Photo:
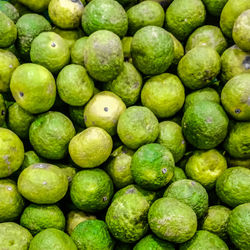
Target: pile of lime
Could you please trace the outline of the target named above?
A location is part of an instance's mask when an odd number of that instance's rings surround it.
[[[250,249],[250,0],[7,0],[0,0],[0,250],[209,250]]]

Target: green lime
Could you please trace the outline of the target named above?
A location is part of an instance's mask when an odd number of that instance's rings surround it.
[[[207,212],[208,208],[208,195],[205,188],[200,184],[198,182],[191,180],[186,179],[182,180],[176,181],[169,186],[166,190],[163,197],[174,198],[182,202],[191,207],[196,214],[196,215],[198,219],[202,217]]]
[[[119,96],[111,92],[107,91],[103,91],[95,95],[87,104],[84,109],[84,119],[86,127],[91,127],[96,126],[104,129],[111,135],[117,134],[116,133],[118,120],[121,114],[126,110],[126,106]]]
[[[241,50],[235,45],[231,47],[230,47],[222,54],[221,59],[221,81],[225,83],[233,77],[242,73],[250,73],[250,54]]]
[[[181,82],[177,76],[169,73],[165,73],[160,75],[154,76],[148,80],[147,80],[142,89],[141,94],[141,101],[143,105],[147,107],[152,111],[153,111],[156,116],[160,118],[168,118],[176,114],[182,107],[184,103],[185,97],[185,90]]]
[[[224,147],[229,154],[231,156],[235,158],[244,159],[248,159],[250,156],[250,149],[248,146],[250,142],[250,122],[238,122],[234,124],[233,124],[230,129],[226,139],[224,143]]]
[[[88,37],[84,36],[75,41],[75,42],[71,48],[71,62],[74,64],[78,64],[84,66],[84,50]]]
[[[128,9],[127,13],[128,19],[128,32],[132,35],[137,31],[142,28],[146,26],[155,26],[162,27],[164,23],[165,15],[164,10],[160,4],[156,2],[152,1],[144,1],[140,3],[139,3]]]
[[[15,23],[16,23],[19,17],[19,13],[17,9],[12,4],[7,1],[0,1],[0,11],[1,11],[7,16]]]
[[[249,121],[250,119],[250,88],[249,84],[250,78],[250,73],[243,73],[241,74],[236,76],[230,79],[223,88],[222,91],[221,96],[221,100],[222,104],[227,112],[235,119],[238,120]]]
[[[218,196],[223,202],[232,207],[235,207],[241,204],[245,203],[250,202],[250,192],[249,188],[250,178],[250,169],[249,169],[242,167],[233,167],[224,171],[221,176],[217,179],[216,184],[216,192]]]
[[[160,74],[166,71],[173,62],[174,54],[174,45],[173,41],[171,37],[167,31],[160,27],[154,26],[146,26],[137,31],[134,36],[132,41],[131,48],[131,54],[133,61],[134,66],[144,74],[149,75]]]
[[[174,55],[173,64],[176,65],[178,64],[180,60],[184,55],[184,50],[183,46],[179,40],[174,37],[171,33],[169,33],[172,38],[174,46]]]
[[[73,125],[71,121],[66,116],[59,112],[50,111],[41,115],[31,124],[29,132],[29,138],[31,144],[35,150],[39,155],[48,159],[60,159],[64,158],[67,153],[68,149],[68,145],[70,141],[75,135],[75,130]]]
[[[91,169],[89,170],[83,170],[79,172],[74,176],[70,189],[70,196],[73,203],[77,208],[87,212],[94,212],[102,210],[107,207],[113,195],[113,184],[111,179],[105,171],[101,169]]]
[[[206,14],[205,8],[201,0],[174,0],[167,9],[166,14],[166,26],[167,30],[173,34],[177,39],[181,40],[185,40],[189,35],[192,31],[203,24],[205,20]]]
[[[239,1],[232,0],[228,0],[223,9],[220,16],[220,26],[223,32],[227,37],[232,38],[232,32],[235,21],[240,14],[244,11],[250,8],[250,2],[247,0],[237,0]]]
[[[224,7],[228,0],[203,0],[203,2],[209,14],[213,16],[219,17]]]
[[[117,239],[123,242],[128,243],[132,243],[137,241],[143,237],[146,233],[148,229],[147,216],[148,211],[150,206],[146,198],[143,196],[136,193],[131,193],[128,195],[124,195],[120,196],[113,200],[107,211],[105,219],[110,232]]]
[[[250,51],[250,47],[248,43],[250,42],[248,42],[250,38],[249,34],[250,30],[250,10],[245,10],[247,11],[242,12],[236,20],[234,24],[232,34],[234,41],[237,45],[240,48],[245,51]]]
[[[2,95],[0,93],[0,128],[5,122],[6,112],[6,108],[5,101]]]
[[[195,212],[189,206],[184,203],[172,198],[163,197],[155,201],[151,207],[150,207],[148,215],[148,219],[149,225],[154,234],[161,239],[176,243],[182,243],[192,238],[196,231],[197,227],[197,220]]]
[[[231,212],[232,211],[228,208],[221,205],[216,205],[208,208],[208,210],[207,214],[202,221],[201,228],[202,230],[206,230],[211,232],[215,234],[221,238],[222,239],[227,239],[227,228],[229,216]]]
[[[189,107],[203,101],[209,101],[214,102],[220,104],[220,97],[218,93],[214,89],[207,87],[208,88],[203,88],[199,90],[197,90],[187,95],[185,99],[184,111],[186,111],[188,108]]]
[[[133,183],[133,179],[131,171],[131,165],[132,157],[134,153],[133,151],[124,146],[121,146],[111,153],[110,159],[108,163],[105,167],[105,171],[110,175],[115,186],[119,189],[127,186],[128,185]]]
[[[112,201],[113,201],[119,197],[129,195],[133,195],[135,194],[141,196],[145,198],[149,204],[150,206],[157,198],[157,193],[153,191],[146,190],[137,185],[133,184],[129,185],[127,185],[127,186],[117,191],[114,195]]]
[[[145,107],[137,106],[131,106],[119,117],[117,129],[118,135],[122,142],[128,147],[132,149],[136,149],[145,144],[154,142],[158,136],[159,132],[159,124],[157,119],[151,110]]]
[[[72,238],[76,245],[78,249],[79,250],[95,249],[99,249],[112,250],[114,246],[114,242],[109,233],[107,226],[104,221],[94,219],[92,220],[87,220],[82,222],[76,226],[71,235]]]
[[[223,173],[227,168],[227,163],[225,158],[220,152],[215,149],[210,149],[212,150],[204,151],[195,151],[191,157],[188,160],[186,164],[185,171],[187,176],[192,179],[202,184],[205,188],[210,189],[214,186],[216,181],[218,177],[222,175]]]
[[[6,15],[0,10],[0,48],[3,48],[11,46],[15,41],[17,37],[17,29],[15,23]]]
[[[12,94],[18,105],[20,105],[22,108],[31,113],[34,114],[45,112],[49,110],[53,105],[55,101],[56,95],[56,88],[55,81],[53,76],[47,69],[42,66],[36,64],[29,63],[23,64],[18,67],[14,72],[11,79],[10,85],[10,89]]]
[[[92,168],[96,167],[100,165],[107,160],[112,150],[113,142],[111,137],[104,129],[96,127],[91,127],[84,130],[80,133],[73,137],[69,145],[69,153],[72,159],[79,167],[86,168]]]
[[[246,250],[250,248],[250,244],[249,240],[250,234],[250,203],[246,203],[238,206],[234,209],[233,210],[230,215],[227,229],[231,240],[237,248],[244,250]]]
[[[8,112],[7,123],[9,128],[21,138],[28,138],[29,134],[29,130],[31,123],[35,120],[35,116],[25,110],[20,106],[16,103],[15,103],[10,106],[9,105]]]
[[[216,235],[210,232],[204,230],[200,230],[198,231],[197,231],[193,238],[180,246],[179,250],[195,250],[199,249],[206,250],[212,250],[210,249],[217,250],[228,250],[228,247],[225,242]]]
[[[63,198],[67,191],[68,187],[68,181],[66,176],[59,167],[50,164],[42,163],[37,163],[30,166],[23,170],[19,176],[18,181],[18,189],[22,196],[28,200],[34,203],[39,204],[51,204],[55,203]]]
[[[11,221],[16,220],[20,215],[21,214],[24,207],[24,201],[20,193],[18,192],[16,184],[14,181],[7,179],[1,179],[0,182],[0,201],[1,199],[0,208],[0,222]]]
[[[174,160],[172,155],[170,151],[166,148],[160,144],[152,143],[153,144],[148,144],[141,147],[135,152],[132,158],[131,166],[131,170],[133,178],[136,183],[143,188],[150,190],[156,190],[160,188],[165,186],[170,181],[173,176],[174,168]]]
[[[170,184],[180,180],[187,179],[186,175],[182,168],[178,167],[174,167],[174,174],[170,182],[169,182]]]
[[[89,215],[84,212],[80,211],[76,211],[74,210],[75,211],[70,211],[67,216],[67,232],[70,236],[71,235],[76,226],[82,222],[88,220],[93,220],[97,218],[93,215]]]
[[[22,164],[19,170],[21,170],[21,171],[33,164],[42,162],[44,160],[42,159],[33,151],[28,151],[24,153],[24,159]]]
[[[131,53],[131,46],[133,38],[134,37],[128,36],[124,37],[123,37],[122,41],[121,39],[123,50],[125,62],[126,61],[131,63],[132,62]]]
[[[50,31],[51,27],[50,23],[46,20],[46,18],[41,15],[33,13],[29,13],[24,15],[19,18],[16,24],[18,33],[17,41],[16,43],[18,51],[22,57],[23,58],[27,60],[31,59],[30,58],[30,52],[31,44],[35,37],[37,37],[41,32]]]
[[[114,80],[109,82],[105,84],[105,89],[111,91],[120,97],[127,106],[130,106],[136,103],[139,98],[143,82],[142,80],[142,76],[132,64],[124,61],[124,65],[122,70],[120,74]]]
[[[77,172],[76,167],[71,166],[70,164],[66,165],[64,164],[56,163],[57,166],[60,167],[60,168],[62,171],[66,176],[68,180],[69,184],[71,184],[72,180],[76,173]]]
[[[65,218],[63,213],[58,206],[54,205],[40,205],[32,204],[28,206],[27,206],[23,212],[20,218],[20,225],[26,228],[34,235],[45,229],[50,228],[55,228],[64,231],[65,225]]]
[[[13,222],[6,222],[4,223],[0,223],[0,237],[1,247],[2,249],[21,250],[28,250],[32,237],[31,233],[25,228]]]
[[[89,35],[96,31],[101,30],[105,30],[113,32],[122,38],[127,33],[128,25],[128,19],[125,11],[121,5],[117,1],[109,0],[92,0],[84,9],[82,17],[82,26],[85,33]]]
[[[0,178],[8,177],[9,176],[14,172],[20,168],[24,159],[24,147],[22,142],[17,135],[10,130],[5,128],[0,128]]]
[[[66,66],[60,71],[60,72],[57,77],[56,84],[58,93],[61,99],[68,104],[74,106],[81,106],[88,102],[88,100],[92,97],[94,88],[94,84],[93,80],[89,77],[84,67],[80,65],[71,64]]]
[[[49,4],[50,0],[40,0],[39,2],[36,0],[17,0],[18,2],[19,3],[20,3],[27,7],[31,10],[35,12],[40,12],[38,13],[42,12],[47,9]]]
[[[60,36],[54,32],[43,32],[37,36],[33,41],[31,45],[30,56],[32,62],[43,66],[53,73],[56,73],[60,71],[63,67],[69,63],[70,59],[70,52],[69,47],[66,41]]]
[[[67,234],[60,230],[54,228],[50,228],[42,231],[35,236],[32,240],[30,244],[29,250],[45,250],[43,249],[50,250],[77,250],[77,248],[70,236],[67,235]]]
[[[218,27],[210,25],[205,25],[195,30],[189,37],[187,41],[186,46],[185,48],[186,52],[198,46],[205,46],[203,45],[209,46],[216,50],[219,54],[222,54],[227,47],[227,42],[221,31]]]
[[[200,149],[210,149],[215,147],[221,143],[225,138],[227,134],[228,124],[229,120],[225,112],[222,107],[218,104],[214,102],[203,101],[191,106],[186,110],[182,119],[182,125],[183,133],[188,142],[194,146]]]
[[[53,32],[57,33],[59,35],[63,38],[68,45],[71,51],[72,48],[76,41],[84,35],[83,31],[80,28],[71,30],[67,30],[61,29],[57,27],[56,26],[53,30]]]
[[[81,1],[79,0],[51,0],[49,3],[48,10],[49,16],[52,22],[57,26],[63,29],[71,29],[79,27],[81,19],[82,14],[84,7]]]
[[[210,82],[214,80],[219,73],[221,68],[220,57],[216,50],[208,46],[197,46],[192,49],[185,54],[180,61],[177,68],[178,74],[181,80],[185,86],[191,89],[198,89],[206,87]]]
[[[10,80],[13,72],[19,65],[19,62],[15,55],[12,52],[5,50],[0,49],[0,92],[7,92],[9,89]]]
[[[121,41],[117,35],[107,30],[101,30],[95,32],[89,36],[84,47],[84,64],[87,70],[92,77],[97,80],[103,82],[107,82],[112,80],[116,78],[121,72],[123,68],[123,53]],[[117,2],[112,0],[107,0],[113,3]]]
[[[143,238],[135,245],[133,249],[136,250],[151,250],[155,249],[160,250],[173,250],[175,249],[173,245],[170,243],[162,240],[158,238],[152,234],[148,235]]]

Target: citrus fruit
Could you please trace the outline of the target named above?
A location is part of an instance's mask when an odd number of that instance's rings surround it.
[[[111,91],[115,94],[119,96],[127,106],[130,106],[136,103],[139,98],[143,82],[142,81],[142,76],[132,64],[127,62],[124,62],[124,64],[123,68],[121,72],[114,80],[109,82],[105,84],[105,89]]]
[[[209,231],[217,235],[222,239],[227,239],[227,228],[229,216],[231,212],[232,211],[228,208],[224,206],[220,205],[213,205],[215,206],[210,206],[208,209],[207,214],[202,221],[201,227],[203,231],[204,230]]]
[[[126,106],[123,102],[120,97],[113,93],[109,91],[104,91],[95,95],[87,104],[84,109],[84,119],[86,127],[94,127],[92,126],[100,127],[104,129],[111,135],[117,134],[116,133],[116,129],[118,120],[121,114],[126,110]]]
[[[221,68],[220,57],[216,50],[208,46],[197,46],[192,49],[185,54],[180,61],[177,68],[178,74],[181,80],[186,87],[192,89],[198,89],[206,87],[219,73]]]
[[[172,183],[180,180],[187,179],[186,175],[182,168],[178,167],[174,167],[174,174],[172,178],[169,183],[171,184]]]
[[[182,243],[192,238],[196,231],[197,227],[197,220],[195,212],[187,205],[173,198],[164,197],[155,201],[149,209],[148,218],[149,225],[154,234],[161,239],[176,243]]]
[[[189,34],[196,28],[200,26],[204,23],[206,15],[205,7],[204,6],[201,0],[174,0],[167,9],[166,14],[166,26],[167,30],[171,32],[177,39],[182,40],[186,39]]]
[[[49,4],[50,0],[42,0],[38,2],[36,1],[38,0],[17,0],[17,2],[18,2],[29,8],[31,10],[35,12],[42,12],[47,9],[47,8]]]
[[[250,121],[250,87],[248,83],[249,83],[250,77],[250,73],[242,73],[230,79],[223,88],[222,91],[221,96],[221,100],[222,104],[227,112],[235,119],[237,120]]]
[[[160,27],[154,26],[146,26],[137,31],[133,37],[131,48],[131,54],[133,61],[134,66],[144,74],[149,75],[159,74],[165,72],[169,67],[172,63],[174,56],[174,46],[173,41],[171,37],[167,31]]]
[[[57,26],[63,29],[71,29],[79,27],[81,19],[82,14],[84,7],[81,1],[79,0],[51,0],[49,3],[48,10],[49,16],[52,22]]]
[[[197,28],[189,37],[187,41],[186,46],[185,48],[186,52],[198,46],[205,46],[203,45],[209,46],[213,48],[220,54],[222,54],[227,47],[227,42],[221,31],[218,27],[211,25],[204,25],[204,26]]]
[[[133,151],[124,146],[121,146],[114,150],[110,156],[110,159],[108,163],[105,167],[105,170],[109,175],[111,177],[114,184],[118,189],[126,186],[133,183],[133,178],[131,172],[131,165],[132,157],[134,153]]]
[[[69,106],[69,117],[73,123],[75,127],[80,126],[78,127],[84,128],[86,127],[84,121],[83,113],[84,107],[82,106]]]
[[[8,177],[9,176],[14,172],[20,168],[24,159],[24,147],[22,142],[17,135],[10,130],[5,128],[0,128],[0,178]]]
[[[223,202],[232,207],[235,207],[241,204],[245,203],[250,202],[250,192],[248,187],[250,182],[250,169],[249,169],[242,167],[233,167],[224,171],[221,176],[217,179],[216,184],[216,192],[218,196]]]
[[[20,16],[18,10],[13,6],[15,5],[13,5],[7,1],[1,1],[0,4],[0,11],[1,11],[7,16],[15,23],[16,23],[16,22],[19,18]]]
[[[19,62],[15,55],[11,52],[6,50],[0,49],[0,66],[1,64],[0,71],[0,92],[7,92],[9,89],[10,80],[13,72],[19,65]]]
[[[149,25],[155,26],[162,27],[164,23],[164,21],[165,15],[164,10],[160,4],[156,2],[152,1],[144,1],[140,3],[139,3],[128,9],[127,13],[128,19],[128,30],[129,34],[133,35],[136,31],[146,26],[151,26]]]
[[[60,71],[60,72],[57,77],[56,81],[57,89],[59,95],[62,100],[66,103],[73,106],[81,106],[88,102],[90,98],[91,98],[93,94],[94,86],[93,80],[89,77],[84,67],[80,65],[71,64],[66,66]]]
[[[75,135],[75,130],[73,125],[71,121],[66,116],[59,112],[51,111],[41,115],[31,124],[29,132],[29,138],[31,144],[35,150],[39,155],[48,159],[62,159],[66,154],[68,149],[68,145],[70,141]]]
[[[35,235],[41,231],[48,228],[53,228],[58,229],[64,231],[65,225],[65,218],[63,213],[58,206],[54,205],[41,205],[31,204],[25,208],[20,218],[20,225],[26,228],[34,235]]]
[[[6,108],[5,101],[2,95],[0,93],[0,128],[5,122],[6,112]]]
[[[210,149],[215,147],[221,143],[225,138],[227,134],[228,124],[229,120],[224,110],[219,104],[212,102],[207,101],[203,101],[191,106],[186,110],[182,119],[182,125],[183,133],[188,142],[194,146],[200,149]]]
[[[120,40],[118,36],[112,32],[107,30],[101,30],[97,31],[90,35],[84,47],[84,64],[86,68],[90,75],[95,79],[99,81],[104,82],[110,81],[114,79],[119,75],[122,70],[123,66],[123,56],[122,45]],[[113,0],[110,0],[113,4]]]
[[[192,180],[184,179],[185,180],[180,180],[173,183],[167,188],[164,194],[164,197],[173,198],[174,198],[186,204],[191,207],[196,214],[198,219],[202,217],[207,211],[208,207],[208,195],[205,188],[200,184],[197,182]]]
[[[172,63],[174,64],[172,65],[177,65],[182,57],[184,56],[184,49],[182,43],[177,39],[170,33],[169,33],[172,38],[174,45],[174,58]]]
[[[122,43],[123,50],[125,62],[126,61],[131,63],[132,62],[131,53],[131,44],[133,39],[134,38],[130,36],[126,36],[124,37],[123,37],[121,41]]]
[[[78,64],[84,66],[84,50],[88,37],[84,36],[75,41],[75,42],[71,48],[71,62],[74,64]]]
[[[233,209],[229,217],[228,225],[227,229],[231,240],[237,248],[245,250],[249,249],[250,245],[249,239],[250,235],[249,233],[250,231],[250,203],[247,203],[240,205]]]
[[[209,14],[213,16],[220,16],[221,13],[224,7],[228,0],[203,0],[203,2]]]
[[[96,167],[106,161],[111,153],[113,144],[111,136],[107,133],[104,129],[96,127],[91,127],[84,130],[80,133],[73,137],[69,145],[69,153],[72,159],[79,167],[86,168],[91,168]]]
[[[93,0],[84,8],[82,16],[82,26],[85,33],[89,35],[96,31],[101,30],[107,30],[113,32],[122,38],[127,33],[128,25],[128,19],[125,11],[121,5],[117,1],[109,0]]]
[[[23,64],[16,68],[12,76],[10,84],[10,89],[12,94],[18,105],[19,105],[24,109],[29,112],[33,114],[41,113],[49,110],[53,105],[55,101],[56,93],[56,88],[55,81],[53,76],[47,69],[42,66],[36,64],[28,63],[27,64]]]
[[[0,197],[1,201],[0,206],[0,222],[11,221],[13,221],[17,219],[20,215],[21,214],[24,207],[24,201],[20,193],[18,192],[16,184],[14,181],[7,179],[1,179],[0,182]]]
[[[92,249],[101,249],[112,250],[114,246],[114,242],[109,233],[107,226],[104,221],[94,219],[92,220],[87,220],[83,222],[82,222],[76,226],[71,235],[72,238],[76,245],[79,250]]]
[[[73,178],[72,183],[70,189],[70,193],[71,199],[74,204],[77,208],[87,212],[94,212],[102,210],[107,207],[113,195],[113,184],[111,178],[107,175],[105,171],[101,169],[92,169],[88,170],[83,170],[77,173]]]
[[[170,181],[173,176],[174,166],[174,160],[172,155],[170,151],[160,144],[152,143],[153,144],[148,144],[141,147],[135,152],[132,158],[131,166],[131,170],[133,178],[136,183],[143,188],[151,190],[156,190],[164,186]]]
[[[167,73],[155,76],[146,81],[142,89],[141,94],[141,101],[143,105],[147,107],[152,111],[153,111],[156,116],[160,118],[167,118],[172,116],[176,114],[182,107],[184,103],[185,97],[185,91],[183,86],[181,82],[177,76]]]
[[[77,248],[72,239],[67,234],[60,230],[54,228],[50,228],[42,231],[35,236],[30,243],[30,245],[29,250],[41,250],[45,249],[50,250],[77,250]]]
[[[224,157],[220,152],[215,149],[210,149],[212,150],[204,151],[195,151],[193,155],[189,158],[186,164],[185,171],[188,177],[201,183],[205,188],[210,189],[214,186],[216,181],[219,176],[223,174],[227,167],[227,163],[225,158]]]
[[[68,187],[68,181],[66,176],[59,167],[50,164],[44,163],[39,163],[31,165],[22,171],[18,178],[18,189],[22,196],[28,200],[34,203],[39,204],[51,204],[55,203],[64,197],[67,191]]]
[[[136,149],[145,144],[150,143],[155,141],[159,133],[159,126],[158,121],[152,111],[145,107],[134,106],[126,109],[120,117],[118,121],[117,130],[118,135],[122,142],[128,147],[132,149]]]

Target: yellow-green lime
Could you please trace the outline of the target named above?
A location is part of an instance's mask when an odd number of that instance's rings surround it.
[[[187,179],[187,177],[185,173],[182,168],[178,167],[174,167],[174,174],[170,182],[168,183],[172,184],[172,183],[180,180]]]
[[[123,37],[122,41],[121,39],[123,50],[125,62],[126,61],[131,63],[132,62],[131,53],[131,44],[133,39],[134,38],[130,36],[126,36],[124,37]]]
[[[177,65],[182,57],[184,56],[184,48],[181,42],[176,38],[175,37],[175,36],[170,33],[169,33],[172,38],[174,45],[174,54],[173,65]]]
[[[7,179],[1,179],[0,182],[0,201],[1,199],[0,208],[0,222],[13,221],[17,219],[20,215],[21,214],[24,207],[24,201],[20,193],[18,192],[16,183],[14,181]]]
[[[113,142],[111,137],[104,129],[96,127],[91,127],[84,130],[80,133],[73,137],[69,145],[69,153],[74,163],[83,168],[92,168],[96,167],[100,165],[107,160],[112,150]]]
[[[5,122],[6,112],[6,108],[5,101],[2,95],[0,93],[0,128]]]
[[[19,105],[25,110],[33,114],[45,112],[49,110],[53,105],[55,101],[56,95],[56,88],[55,81],[53,75],[44,67],[36,64],[29,63],[23,64],[18,67],[14,72],[11,79],[10,85],[10,89],[12,94],[18,105]]]
[[[24,146],[22,142],[16,134],[10,130],[5,128],[0,128],[0,178],[8,177],[9,176],[20,168],[24,159]]]
[[[19,12],[15,7],[15,6],[7,1],[1,1],[0,4],[0,11],[1,11],[7,16],[8,16],[15,24],[19,17],[20,17]]]
[[[74,64],[78,64],[84,66],[84,50],[88,37],[84,36],[85,37],[82,37],[77,40],[76,40],[71,49],[71,62]]]
[[[215,149],[210,149],[212,150],[204,151],[195,151],[193,155],[189,158],[186,164],[185,170],[186,174],[189,178],[194,180],[202,184],[205,188],[210,189],[214,186],[216,181],[218,177],[222,175],[223,173],[227,168],[227,163],[225,158],[220,152]]]
[[[40,0],[39,2],[36,0],[17,0],[17,2],[18,2],[29,8],[31,10],[35,12],[40,12],[38,13],[45,11],[48,7],[50,0]]]
[[[63,198],[67,191],[68,187],[68,181],[67,177],[60,168],[54,165],[49,164],[45,163],[37,163],[30,166],[23,170],[19,176],[18,181],[18,189],[22,196],[28,200],[34,203],[39,204],[53,204],[57,202]]]
[[[86,69],[82,66],[80,65],[71,64],[66,66],[60,71],[60,72],[57,77],[56,81],[57,89],[59,95],[62,100],[66,103],[73,106],[82,106],[89,101],[93,94],[94,87],[94,83],[92,79],[88,76]]]

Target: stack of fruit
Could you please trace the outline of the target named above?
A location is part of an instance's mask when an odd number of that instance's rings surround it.
[[[250,0],[87,0],[11,0],[0,2],[0,250],[123,250],[127,249],[142,250],[205,250],[250,249]]]

